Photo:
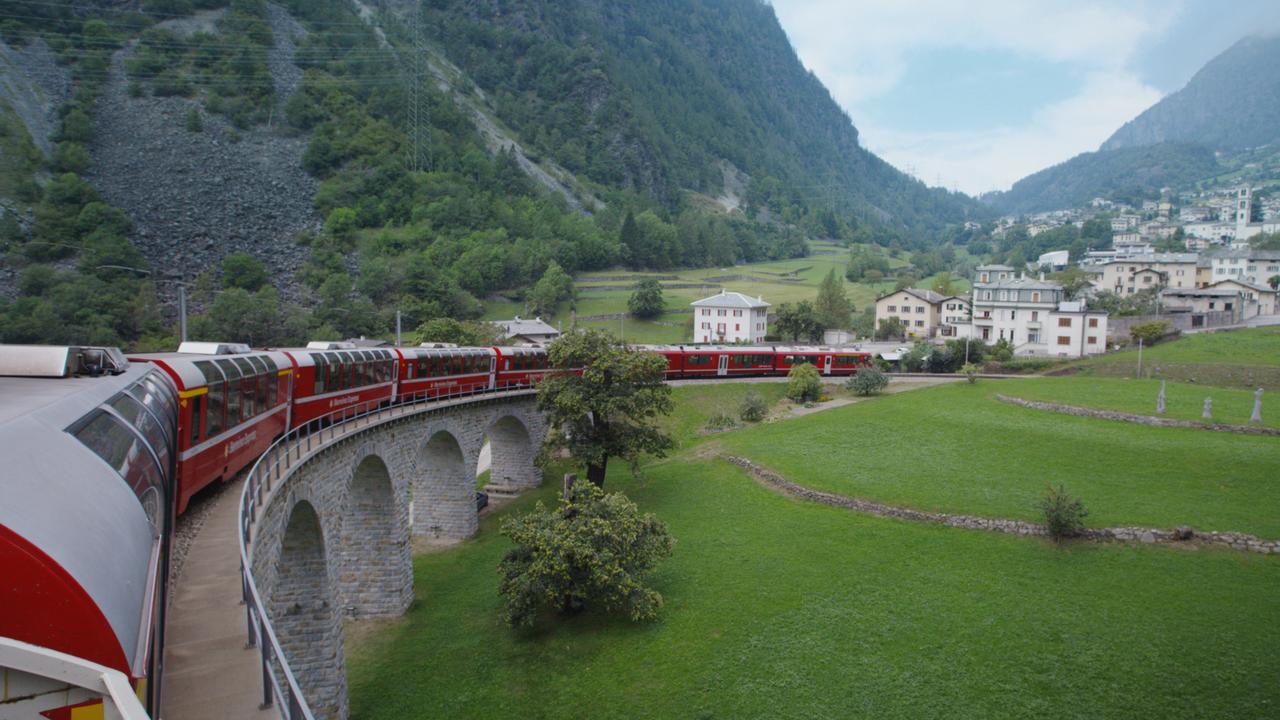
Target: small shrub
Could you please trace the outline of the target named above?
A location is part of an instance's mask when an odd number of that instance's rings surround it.
[[[791,368],[788,375],[789,379],[787,393],[787,397],[797,402],[809,402],[816,399],[820,395],[822,390],[821,379],[817,369],[812,364],[802,363]]]
[[[138,80],[133,80],[129,83],[127,92],[130,98],[139,98],[143,96],[145,91],[143,86]]]
[[[705,425],[707,430],[715,432],[729,430],[737,427],[737,423],[729,414],[718,412],[709,417]]]
[[[506,619],[511,626],[531,626],[541,608],[551,608],[567,615],[593,605],[614,612],[623,612],[633,621],[655,619],[662,604],[662,595],[643,584],[644,576],[671,553],[674,542],[665,525],[651,514],[641,514],[636,505],[620,493],[606,494],[591,482],[578,482],[554,509],[547,509],[540,501],[533,511],[505,521],[501,529],[516,545],[503,558],[498,569],[502,577],[499,591],[507,600]]]
[[[847,389],[858,395],[868,396],[882,392],[889,382],[888,376],[876,368],[860,368],[856,373],[847,379],[845,385]]]
[[[190,132],[203,132],[203,121],[198,107],[194,106],[187,111],[185,122],[186,129]]]
[[[1040,507],[1049,536],[1056,541],[1078,536],[1084,531],[1084,519],[1088,514],[1081,500],[1073,498],[1066,493],[1063,485],[1055,489],[1051,486],[1047,486],[1045,494],[1040,503]]]
[[[971,363],[965,363],[960,369],[960,371],[966,378],[971,385],[977,382],[979,370],[975,364]]]
[[[762,420],[766,417],[768,409],[768,404],[762,396],[753,391],[748,391],[742,402],[739,411],[739,416],[741,420],[748,422],[758,422]]]

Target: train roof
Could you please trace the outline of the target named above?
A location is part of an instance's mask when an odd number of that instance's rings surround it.
[[[144,363],[132,363],[120,375],[82,376],[54,378],[0,377],[0,467],[4,467],[4,502],[0,503],[0,523],[60,566],[92,599],[114,631],[127,662],[137,671],[145,654],[139,641],[145,638],[144,611],[155,530],[133,489],[102,459],[67,430],[120,392],[149,375],[164,383],[160,370]]]
[[[363,359],[371,359],[392,360],[397,359],[397,354],[403,349],[395,348],[343,348],[327,349],[307,347],[308,348],[278,348],[277,350],[288,356],[301,367],[310,367],[315,365],[315,357],[320,356],[338,355],[357,356]]]
[[[162,364],[168,368],[182,391],[205,386],[207,382],[203,372],[194,364],[198,361],[232,361],[249,358],[266,358],[273,362],[277,371],[291,369],[292,365],[284,354],[273,350],[249,350],[244,352],[228,353],[207,353],[185,352],[148,353],[130,354],[129,358],[141,361]],[[183,343],[182,347],[189,347],[192,343]],[[211,342],[207,345],[217,345]]]

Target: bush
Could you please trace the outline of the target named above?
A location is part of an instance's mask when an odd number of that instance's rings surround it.
[[[721,412],[717,412],[709,417],[705,426],[707,430],[715,432],[730,430],[737,427],[737,422],[728,414]]]
[[[1143,344],[1149,346],[1172,334],[1177,334],[1177,331],[1172,331],[1169,321],[1157,320],[1133,325],[1130,329],[1130,335],[1136,344],[1140,339]]]
[[[762,396],[753,391],[748,391],[742,402],[739,411],[739,416],[741,420],[748,422],[758,422],[762,420],[766,417],[768,409],[768,403]]]
[[[876,368],[860,368],[856,373],[848,378],[845,384],[846,388],[858,395],[869,396],[881,392],[889,383],[889,377]]]
[[[548,607],[566,615],[594,605],[611,612],[623,611],[632,621],[655,619],[662,604],[662,596],[642,583],[645,574],[671,554],[674,542],[665,525],[650,514],[641,514],[636,505],[620,493],[607,494],[590,482],[576,483],[556,509],[547,509],[540,501],[532,512],[504,521],[501,531],[516,544],[503,558],[498,569],[502,577],[499,593],[507,598],[506,619],[511,626],[531,626],[540,610]]]
[[[201,132],[203,129],[203,121],[198,107],[194,106],[189,108],[186,115],[185,124],[186,129],[190,132]]]
[[[222,284],[224,288],[242,288],[251,292],[255,292],[268,282],[268,270],[264,264],[246,253],[231,253],[224,258],[222,264]]]
[[[1040,503],[1040,507],[1049,536],[1056,541],[1078,536],[1084,531],[1084,519],[1088,514],[1081,500],[1069,496],[1062,485],[1055,489],[1051,486],[1046,486],[1046,492]]]
[[[797,402],[807,402],[815,400],[821,393],[821,380],[818,371],[812,364],[803,363],[792,367],[788,374],[789,379],[787,393],[787,397]]]
[[[977,382],[979,371],[978,366],[973,363],[966,363],[960,368],[960,372],[964,375],[969,383],[973,384]]]

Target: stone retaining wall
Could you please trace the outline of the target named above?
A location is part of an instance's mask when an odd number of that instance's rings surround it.
[[[1084,417],[1120,421],[1159,427],[1186,428],[1254,435],[1280,436],[1280,428],[1209,423],[1155,417],[1052,403],[1028,400],[997,394],[996,398],[1002,402],[1032,409]]]
[[[748,471],[756,480],[792,496],[827,505],[884,517],[941,524],[960,528],[1026,536],[1047,536],[1047,531],[1043,525],[1024,521],[923,511],[879,503],[811,489],[789,481],[784,477],[745,458],[721,454],[719,457]],[[1135,527],[1085,529],[1083,539],[1098,541],[1135,541],[1145,543],[1166,543],[1196,541],[1206,544],[1267,554],[1280,554],[1280,540],[1265,540],[1248,534],[1228,532],[1199,533],[1187,528],[1169,530]]]

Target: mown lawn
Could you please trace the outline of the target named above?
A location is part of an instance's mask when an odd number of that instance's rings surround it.
[[[419,718],[982,718],[1275,717],[1280,701],[1276,648],[1280,646],[1280,563],[1275,558],[1220,550],[1085,544],[1056,547],[1045,541],[873,518],[785,498],[763,489],[727,462],[683,457],[649,465],[642,480],[632,479],[621,464],[611,469],[609,484],[664,520],[678,541],[674,555],[652,578],[666,602],[657,623],[633,624],[588,612],[572,618],[549,618],[535,632],[509,630],[502,622],[496,565],[509,544],[496,530],[501,516],[484,518],[478,537],[453,550],[415,557],[415,602],[408,614],[348,651],[351,717],[360,720]],[[1002,463],[998,456],[951,481],[977,477]],[[866,437],[851,417],[845,438]],[[526,497],[503,514],[528,509],[535,497]],[[900,402],[940,391],[921,391],[890,399]],[[550,483],[535,495],[549,501],[554,493]],[[1259,516],[1276,506],[1258,504]]]
[[[1151,379],[1124,379],[1100,377],[1055,377],[1021,380],[1008,386],[1004,394],[1025,399],[1124,412],[1143,415],[1156,416],[1156,401],[1162,381]],[[1166,397],[1166,412],[1162,417],[1201,422],[1204,398],[1212,397],[1212,420],[1207,422],[1248,425],[1254,403],[1254,393],[1247,390],[1168,382],[1165,387]],[[1280,427],[1280,394],[1263,394],[1263,426]]]
[[[1280,326],[1188,335],[1173,341],[1165,342],[1143,350],[1141,372],[1143,376],[1197,384],[1249,388],[1262,387],[1269,391],[1280,391]],[[1091,375],[1121,377],[1137,377],[1139,370],[1137,349],[1095,357],[1075,365],[1079,372]]]
[[[1134,525],[1169,527],[1186,524],[1202,530],[1239,531],[1280,538],[1280,481],[1280,443],[1273,437],[1245,436],[1194,429],[1154,428],[1127,423],[1074,417],[1008,405],[994,399],[996,392],[1017,395],[1024,380],[982,380],[976,385],[956,384],[905,393],[725,435],[721,442],[729,452],[753,459],[794,480],[819,489],[929,510],[1029,519],[1037,518],[1036,504],[1047,484],[1064,484],[1068,492],[1083,499],[1090,512],[1088,523],[1097,526]]]

